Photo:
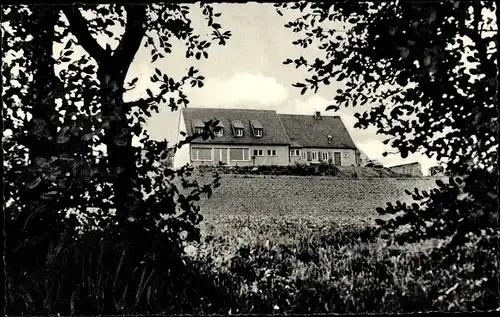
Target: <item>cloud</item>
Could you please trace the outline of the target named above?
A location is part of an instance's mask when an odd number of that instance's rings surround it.
[[[190,100],[190,105],[198,107],[227,107],[250,108],[262,108],[269,109],[285,100],[288,94],[286,89],[273,77],[267,77],[260,73],[255,74],[249,73],[235,73],[229,79],[208,78],[205,80],[203,88],[190,88],[185,91]]]

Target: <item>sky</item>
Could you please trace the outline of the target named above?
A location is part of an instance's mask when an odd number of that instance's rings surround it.
[[[149,48],[143,47],[138,51],[127,75],[127,81],[139,77],[136,88],[126,93],[125,100],[129,101],[147,96],[146,89],[154,90],[154,84],[149,81],[156,68],[174,78],[180,79],[191,65],[200,70],[199,74],[205,77],[204,86],[183,90],[190,101],[189,107],[243,108],[248,109],[270,109],[282,113],[311,115],[316,111],[321,111],[322,115],[337,115],[341,117],[357,147],[371,159],[376,159],[386,166],[419,161],[422,166],[423,174],[427,174],[428,168],[437,162],[419,154],[413,154],[403,160],[397,153],[383,158],[382,152],[394,150],[382,143],[383,137],[375,134],[375,128],[360,130],[353,127],[356,122],[354,112],[361,112],[363,108],[343,108],[336,112],[325,110],[339,88],[345,88],[339,83],[333,83],[315,94],[309,91],[303,96],[298,88],[292,87],[293,83],[302,81],[308,75],[304,69],[282,64],[285,59],[298,57],[302,54],[305,58],[317,56],[317,52],[312,46],[305,49],[294,46],[292,42],[299,37],[289,29],[284,27],[289,18],[279,16],[271,3],[248,3],[241,4],[213,4],[214,10],[223,14],[216,21],[221,24],[223,31],[230,30],[232,35],[225,46],[212,45],[209,50],[209,58],[200,61],[185,58],[185,49],[178,43],[173,42],[173,52],[165,58],[152,63]],[[171,144],[176,143],[179,111],[173,113],[167,105],[160,105],[160,112],[152,116],[147,123],[148,134],[154,139],[161,140],[167,139]],[[200,15],[193,15],[192,20],[193,27],[203,35],[208,31]],[[98,39],[102,46],[106,40]]]

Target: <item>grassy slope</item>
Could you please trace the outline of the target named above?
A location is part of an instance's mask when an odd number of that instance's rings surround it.
[[[398,200],[409,202],[412,198],[404,193],[405,188],[412,191],[415,187],[422,189],[428,189],[436,187],[434,178],[399,178],[347,179],[337,179],[330,177],[306,176],[268,176],[246,177],[239,175],[223,175],[220,186],[212,198],[202,200],[201,209],[207,224],[218,225],[222,220],[239,219],[248,217],[259,222],[272,220],[276,218],[299,219],[304,221],[348,223],[371,222],[377,215],[374,208],[383,206],[389,201],[394,202]]]

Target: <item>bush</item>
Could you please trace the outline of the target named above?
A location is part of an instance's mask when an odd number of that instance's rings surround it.
[[[200,166],[196,168],[203,173],[205,172],[216,171],[222,174],[234,174],[257,175],[283,175],[306,176],[335,176],[339,174],[338,169],[334,166],[325,164],[311,165],[298,165],[282,166],[267,166],[263,165],[259,166],[229,166],[225,165],[213,166]]]

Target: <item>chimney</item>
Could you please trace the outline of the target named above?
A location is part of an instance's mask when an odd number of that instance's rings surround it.
[[[321,119],[321,115],[320,111],[315,111],[314,116],[315,119],[317,120]]]

